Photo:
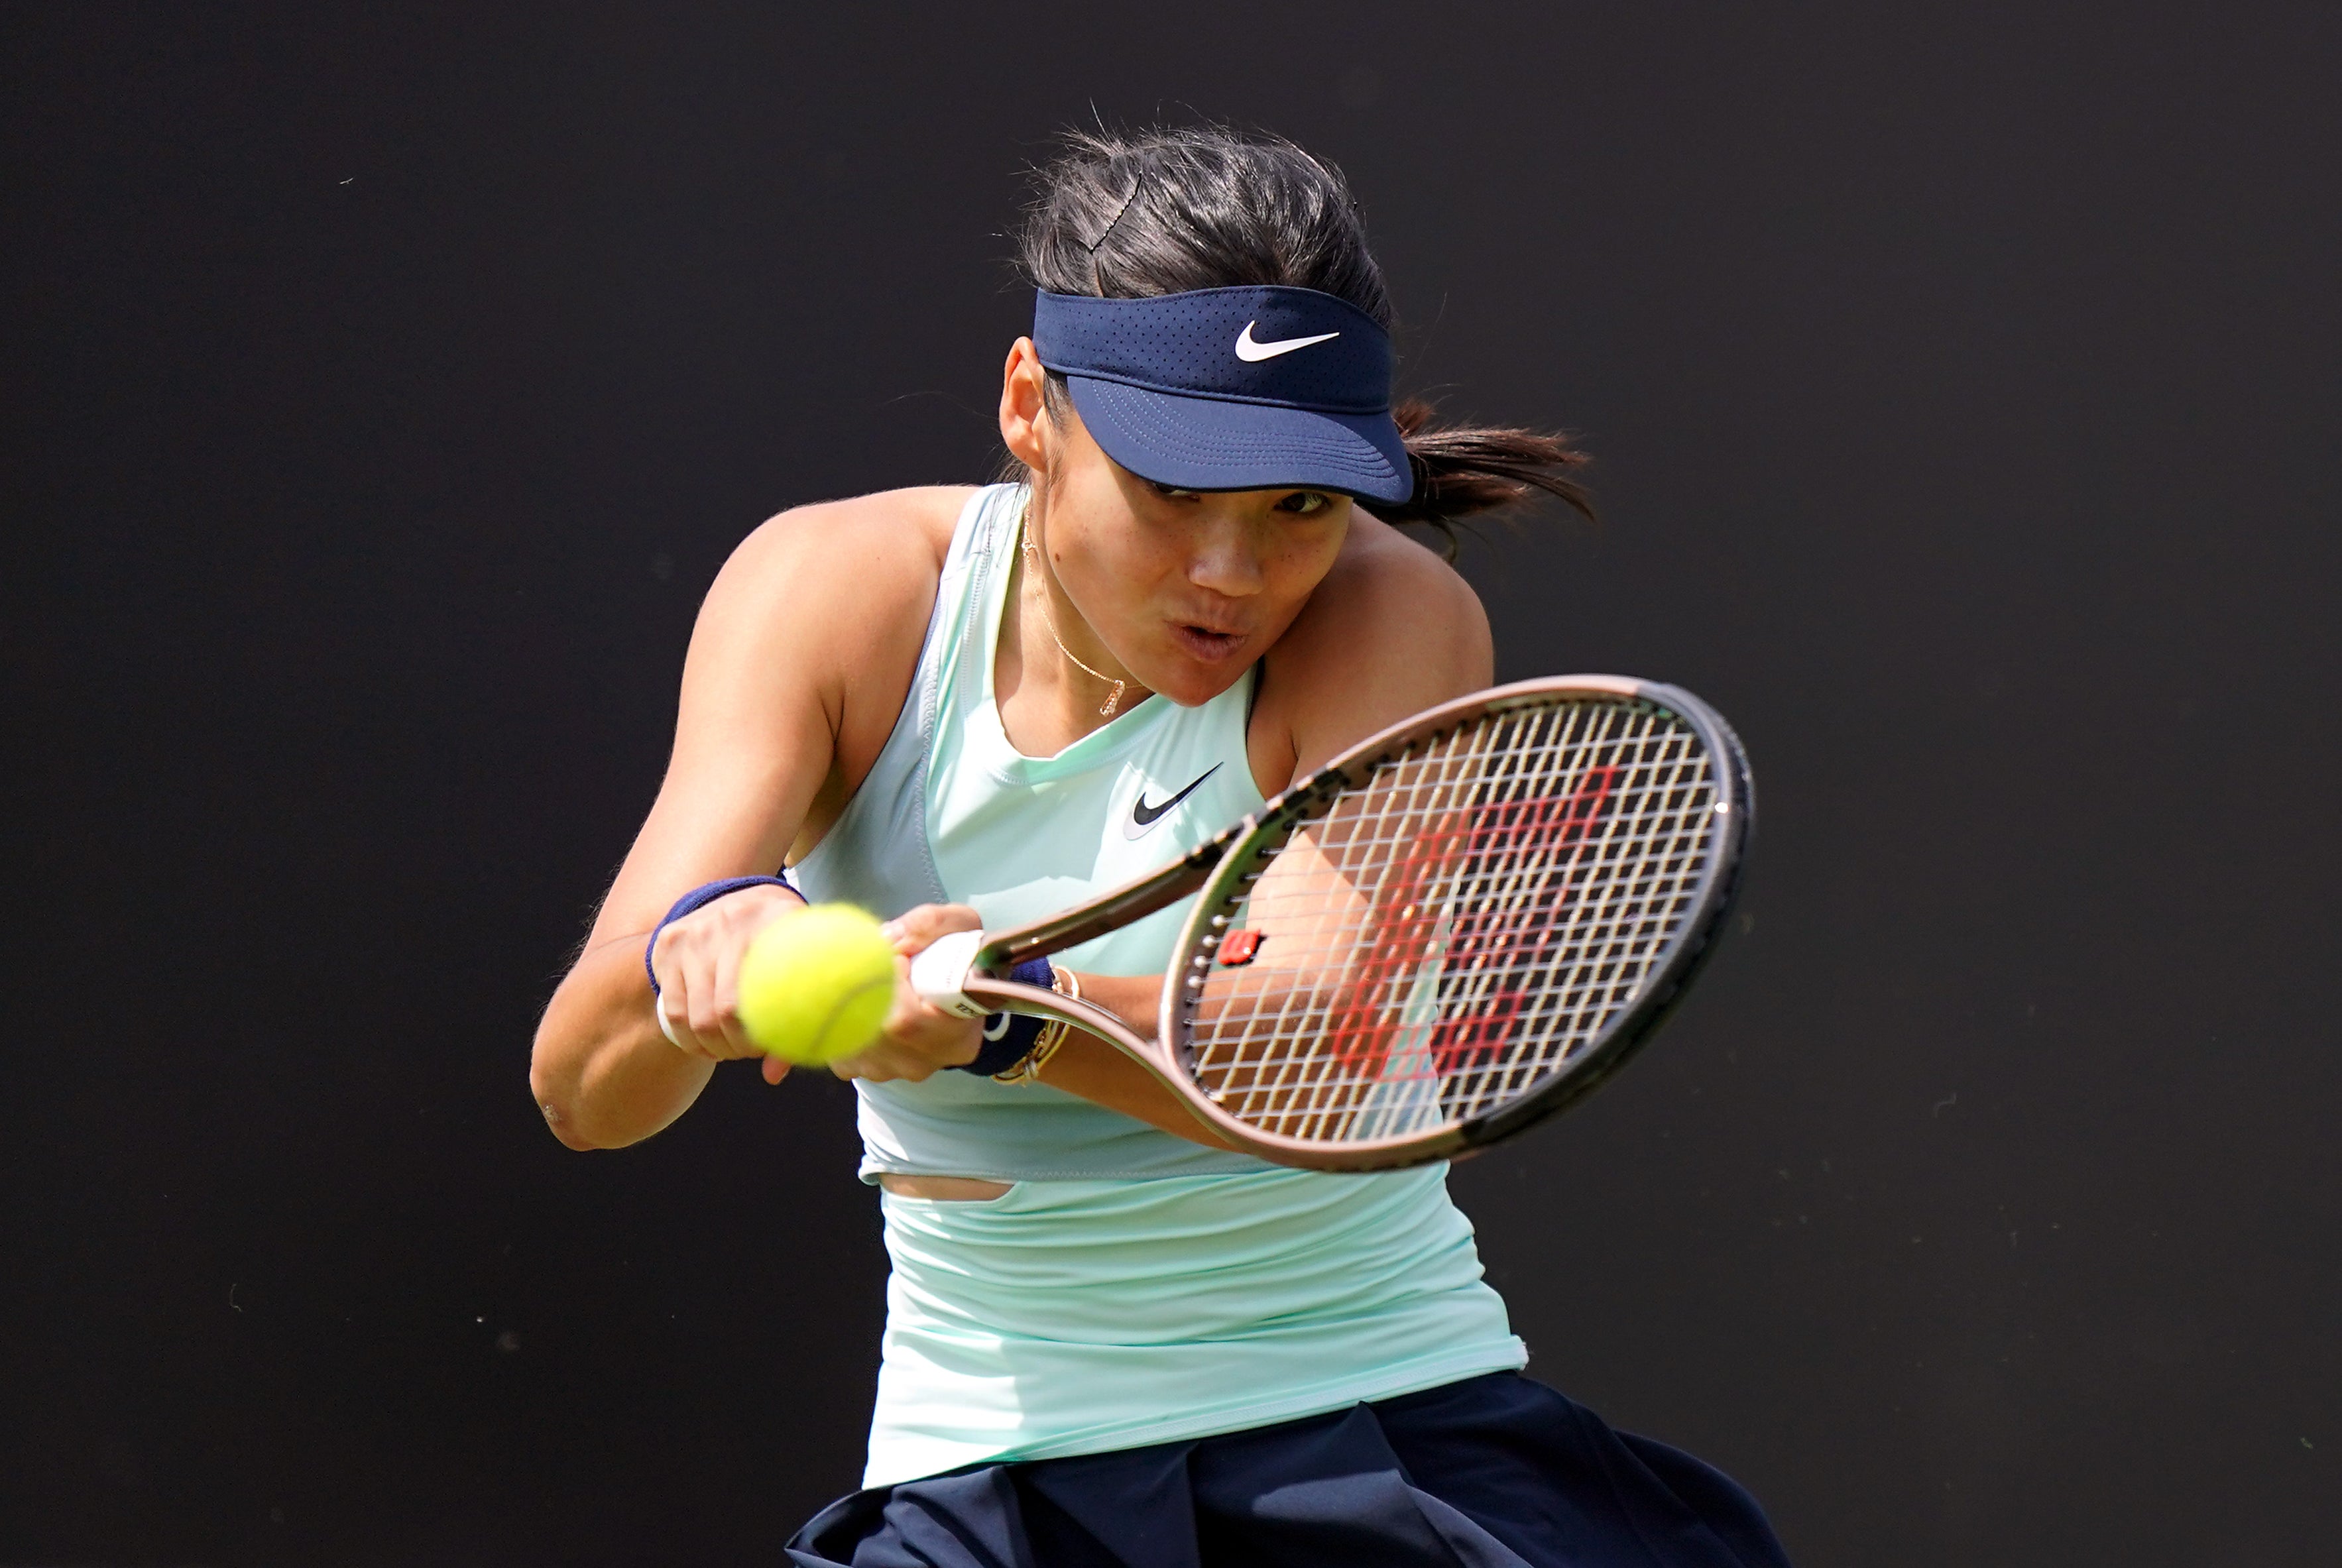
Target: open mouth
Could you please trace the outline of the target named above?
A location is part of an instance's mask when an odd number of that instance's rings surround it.
[[[1216,630],[1196,624],[1174,624],[1174,635],[1186,652],[1200,660],[1214,661],[1224,658],[1234,653],[1246,640],[1241,633]]]

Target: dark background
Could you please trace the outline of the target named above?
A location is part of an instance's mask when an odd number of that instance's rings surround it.
[[[1352,175],[1405,315],[1403,382],[1463,413],[1574,426],[1599,455],[1600,529],[1540,514],[1464,556],[1497,623],[1502,674],[1616,669],[1682,682],[1730,713],[1753,749],[1765,817],[1743,927],[1680,1022],[1611,1093],[1455,1177],[1543,1375],[1621,1424],[1689,1446],[1751,1485],[1806,1567],[2330,1563],[2342,1520],[2342,1201],[2335,1174],[2336,585],[2337,19],[2328,5],[1685,6],[367,8],[10,6],[0,42],[6,309],[0,320],[7,1065],[0,1122],[0,1563],[621,1563],[770,1561],[800,1517],[856,1479],[885,1269],[841,1086],[730,1070],[674,1131],[625,1154],[570,1154],[543,1131],[524,1083],[533,1019],[656,785],[695,604],[736,538],[792,503],[989,471],[999,361],[1029,315],[1003,265],[1026,163],[1066,124],[1231,115],[1290,134]]]

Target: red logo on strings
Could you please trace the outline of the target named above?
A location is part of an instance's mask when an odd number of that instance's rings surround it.
[[[1623,769],[1605,764],[1588,770],[1571,794],[1503,802],[1459,810],[1445,825],[1425,832],[1377,889],[1346,1001],[1336,1009],[1326,1034],[1336,1061],[1349,1073],[1380,1072],[1399,1027],[1404,994],[1437,941],[1441,915],[1447,916],[1441,987],[1451,994],[1470,989],[1474,974],[1489,974],[1488,989],[1436,1024],[1426,1044],[1432,1074],[1442,1076],[1501,1053],[1523,1004],[1517,988],[1498,988],[1506,954],[1522,936],[1551,919],[1554,904],[1570,896],[1566,884],[1552,900],[1538,898],[1554,875],[1576,863],[1576,852],[1606,809]],[[1535,879],[1526,895],[1473,909],[1448,908],[1435,900],[1441,884],[1466,862],[1476,862],[1483,884],[1503,878],[1508,860]]]

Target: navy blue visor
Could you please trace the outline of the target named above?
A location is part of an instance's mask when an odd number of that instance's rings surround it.
[[[1066,376],[1076,411],[1102,450],[1123,467],[1156,484],[1197,490],[1313,488],[1397,504],[1413,495],[1414,475],[1389,407],[1394,355],[1388,335],[1372,317],[1335,295],[1288,286],[1238,286],[1132,299],[1037,293],[1033,338],[1043,365]]]

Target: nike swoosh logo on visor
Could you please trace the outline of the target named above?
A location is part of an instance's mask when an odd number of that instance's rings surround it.
[[[1126,839],[1135,840],[1142,836],[1161,818],[1216,772],[1220,764],[1216,764],[1186,787],[1158,804],[1148,804],[1143,786],[1135,801],[1130,821],[1124,824],[1123,832]]]
[[[1253,330],[1257,322],[1248,323],[1236,342],[1235,350],[1240,359],[1249,363],[1267,360],[1341,335],[1338,332],[1260,343],[1253,339]]]

